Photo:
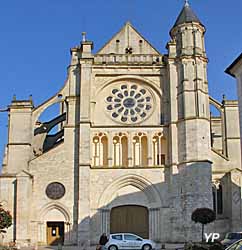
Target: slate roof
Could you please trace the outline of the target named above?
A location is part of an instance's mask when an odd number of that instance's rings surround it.
[[[191,8],[189,4],[186,2],[176,21],[173,27],[173,28],[181,24],[193,22],[201,23],[199,24],[203,25],[194,12]]]

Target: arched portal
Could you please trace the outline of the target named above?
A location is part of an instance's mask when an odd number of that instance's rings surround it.
[[[144,237],[149,237],[150,239],[159,241],[161,234],[161,225],[160,221],[162,202],[160,194],[154,185],[145,178],[139,175],[131,174],[122,176],[106,187],[100,198],[98,206],[100,211],[100,220],[101,222],[100,233],[104,232],[109,234],[110,232],[121,231],[132,232]]]
[[[70,242],[70,223],[71,217],[70,213],[66,207],[62,204],[60,204],[57,202],[51,202],[42,208],[39,215],[38,232],[38,242],[41,242],[42,244],[53,245],[57,245],[60,243],[62,244]]]
[[[124,205],[126,206],[121,206],[112,208],[110,218],[110,233],[127,232],[136,234],[144,238],[149,238],[149,217],[148,210],[146,207],[134,205]]]

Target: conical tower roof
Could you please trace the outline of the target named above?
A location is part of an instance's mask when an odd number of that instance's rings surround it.
[[[202,25],[203,27],[203,25],[199,19],[191,8],[188,2],[189,1],[186,1],[184,6],[177,19],[173,27],[173,28],[181,24],[187,23],[196,22]]]

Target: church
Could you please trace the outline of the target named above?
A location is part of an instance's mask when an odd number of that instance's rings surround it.
[[[200,240],[200,226],[191,221],[191,214],[196,208],[205,207],[213,209],[216,213],[216,221],[207,229],[213,232],[224,234],[231,231],[242,231],[240,135],[238,105],[237,100],[228,100],[224,97],[220,103],[208,94],[207,66],[208,60],[205,49],[204,38],[206,29],[187,1],[170,31],[170,40],[166,46],[167,54],[162,54],[155,48],[128,22],[94,55],[93,50],[93,42],[87,40],[85,32],[80,45],[71,49],[71,57],[66,81],[62,89],[40,105],[34,106],[32,98],[19,101],[15,96],[9,106],[8,137],[0,178],[0,201],[5,208],[10,210],[13,216],[13,224],[4,236],[4,243],[13,241],[22,246],[63,244],[77,246],[81,249],[89,249],[97,243],[101,233],[130,232],[159,243],[174,243]],[[57,107],[56,115],[43,119],[45,113],[53,107]]]

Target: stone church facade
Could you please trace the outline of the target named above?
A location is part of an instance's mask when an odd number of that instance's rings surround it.
[[[194,13],[190,6],[186,3],[170,32],[171,39],[167,44],[167,54],[163,55],[150,44],[130,23],[126,23],[122,29],[95,54],[92,53],[93,42],[86,40],[85,33],[80,46],[71,49],[71,61],[66,82],[60,91],[41,105],[35,107],[32,100],[19,100],[15,98],[9,106],[9,122],[8,143],[6,147],[0,183],[0,202],[13,213],[14,223],[5,236],[4,241],[15,241],[19,245],[54,244],[77,245],[85,249],[96,244],[101,233],[124,232],[132,232],[160,243],[165,242],[179,242],[200,239],[200,228],[191,221],[191,212],[198,207],[210,207],[216,211],[217,221],[210,227],[210,231],[223,233],[242,229],[241,212],[241,170],[238,102],[224,99],[221,103],[208,96],[207,59],[204,43],[205,28]],[[59,115],[44,121],[40,119],[41,115],[53,105],[59,105]]]

